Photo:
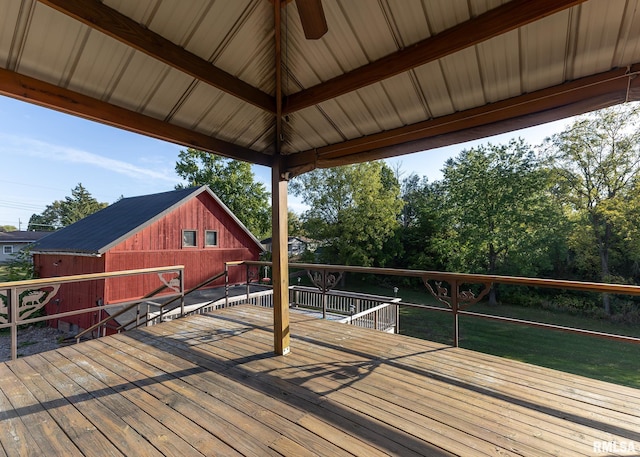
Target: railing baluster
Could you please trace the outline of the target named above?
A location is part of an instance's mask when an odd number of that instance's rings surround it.
[[[11,356],[12,360],[17,359],[17,335],[18,327],[17,322],[19,318],[18,304],[19,296],[16,288],[12,288],[7,295],[9,302],[8,307],[9,317],[9,321],[11,324]]]

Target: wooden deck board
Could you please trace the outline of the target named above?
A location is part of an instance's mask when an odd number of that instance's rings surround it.
[[[640,391],[501,358],[406,337],[381,333],[291,313],[292,353],[284,357],[273,355],[272,310],[243,306],[171,322],[0,364],[0,455],[142,455],[245,455],[249,456],[288,455],[400,455],[404,456],[487,455],[593,455],[593,442],[608,441],[633,443],[640,452]]]

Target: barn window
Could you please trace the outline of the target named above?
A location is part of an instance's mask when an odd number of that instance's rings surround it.
[[[5,245],[4,247],[3,245],[3,254],[12,254],[13,252],[13,246],[9,245]]]
[[[206,230],[205,235],[205,246],[208,247],[217,246],[218,244],[218,235],[217,231],[211,230]]]
[[[182,246],[185,247],[196,247],[197,234],[197,230],[183,230],[182,235]]]

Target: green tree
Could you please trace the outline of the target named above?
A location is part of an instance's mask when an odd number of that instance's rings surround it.
[[[0,232],[10,232],[19,230],[14,226],[12,225],[3,225],[5,226],[0,226]]]
[[[637,104],[616,107],[579,117],[566,129],[546,140],[547,150],[563,183],[569,190],[569,205],[589,227],[589,236],[597,253],[599,265],[594,275],[604,282],[609,282],[618,272],[613,271],[612,256],[621,253],[616,247],[617,238],[625,236],[621,231],[627,230],[629,237],[629,226],[624,221],[633,216],[629,211],[629,204],[637,193],[638,173],[640,169],[640,108]],[[606,314],[611,312],[610,297],[603,293],[603,307]]]
[[[440,233],[438,242],[441,255],[446,256],[448,269],[456,271],[493,274],[526,275],[534,276],[545,270],[551,269],[551,246],[561,238],[560,232],[564,219],[552,195],[551,174],[539,163],[530,147],[520,139],[511,141],[505,145],[487,145],[463,151],[457,158],[448,160],[443,170],[444,177],[442,183],[443,206],[441,212],[446,218],[447,230]],[[490,302],[496,303],[495,289],[491,289]]]
[[[438,256],[433,241],[439,233],[445,230],[441,219],[441,199],[439,183],[430,183],[426,177],[420,177],[414,173],[402,180],[401,195],[404,204],[399,219],[400,225],[396,230],[393,241],[401,246],[398,248],[385,248],[385,252],[397,252],[395,258],[390,261],[388,266],[399,268],[438,270],[445,268]]]
[[[13,254],[7,264],[7,281],[15,281],[32,279],[35,277],[34,267],[31,252],[31,246],[28,246]]]
[[[180,151],[178,161],[175,167],[176,173],[188,183],[184,185],[176,185],[177,189],[194,186],[207,185],[249,230],[256,236],[260,238],[270,235],[271,229],[271,211],[269,201],[270,196],[263,184],[255,181],[255,177],[250,164],[245,162],[229,159],[196,149],[189,148],[185,151]]]
[[[305,236],[306,234],[305,229],[304,231],[303,223],[299,215],[289,209],[288,214],[288,236]]]
[[[311,208],[302,215],[308,236],[323,243],[320,260],[329,263],[368,266],[379,265],[383,254],[384,243],[393,233],[398,224],[398,216],[402,208],[399,185],[391,169],[382,162],[372,162],[326,169],[317,169],[294,179],[290,187],[293,194],[303,197],[304,203]]]
[[[41,214],[33,214],[29,221],[28,230],[52,231],[69,225],[108,206],[108,203],[100,203],[79,183],[75,188],[71,190],[71,196],[67,196],[64,200],[57,200],[47,206]]]

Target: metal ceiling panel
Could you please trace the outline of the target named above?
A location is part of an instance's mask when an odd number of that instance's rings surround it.
[[[485,96],[475,46],[446,57],[440,60],[442,66],[443,74],[447,84],[455,111],[458,111],[486,104],[487,100]]]
[[[4,68],[14,68],[15,62],[22,49],[22,41],[25,36],[24,31],[28,24],[33,6],[33,2],[23,2],[9,1],[5,0],[0,2],[0,6],[2,13],[0,16],[0,65]]]
[[[366,108],[365,114],[371,117],[376,125],[375,131],[389,130],[403,125],[402,121],[397,112],[397,108],[382,83],[378,83],[363,88],[357,91],[359,96]],[[350,110],[353,108],[349,105]]]
[[[389,19],[377,0],[360,0],[335,2],[341,15],[348,24],[348,28],[344,30],[345,35],[337,38],[355,43],[359,46],[368,62],[377,60],[398,50],[396,41],[389,26]],[[340,66],[347,68],[347,61],[343,61]]]
[[[139,0],[135,1],[125,0],[102,0],[103,3],[110,8],[115,10],[128,17],[134,21],[143,25],[148,28],[151,20],[154,16],[162,0]],[[185,6],[189,3],[191,7],[192,2],[189,0],[185,0],[183,6]],[[182,27],[182,23],[175,23],[176,27]]]
[[[332,140],[336,142],[343,140],[335,129],[333,129],[322,111],[316,107],[311,107],[289,116],[288,115],[283,128],[285,140],[282,147],[285,154],[289,154],[301,150],[307,150],[325,144]],[[332,131],[333,135],[329,136],[328,133]]]
[[[520,69],[518,30],[494,38],[484,43],[476,45],[478,59],[486,102],[493,102],[521,94]]]
[[[193,78],[165,65],[165,68],[159,70],[153,85],[153,90],[147,91],[147,95],[143,100],[143,105],[139,108],[144,114],[156,118],[166,120],[170,120],[173,113],[195,82]]]
[[[575,62],[572,75],[568,75],[573,79],[609,69],[614,58],[618,38],[623,20],[626,0],[609,0],[605,2],[591,2],[584,4],[580,10],[578,33],[575,45]]]
[[[207,135],[211,135],[226,141],[235,142],[243,146],[248,147],[255,142],[257,138],[262,136],[265,130],[269,128],[272,117],[259,109],[247,104],[239,104],[235,98],[205,84],[199,83],[194,86],[184,98],[172,117],[172,122],[187,128],[193,129]],[[258,145],[259,150],[264,150],[266,145]]]
[[[272,32],[265,33],[273,28],[273,18],[272,7],[269,2],[262,1],[257,3],[257,7],[245,13],[241,20],[236,22],[231,30],[229,38],[218,43],[212,43],[212,49],[208,52],[213,53],[215,65],[229,73],[272,95],[275,93],[273,81],[275,75],[274,64],[274,56],[275,42]],[[221,18],[209,14],[209,22],[203,24],[201,28],[208,31],[211,27],[216,27]]]
[[[466,0],[459,0],[433,1],[425,0],[424,5],[430,28],[431,34],[435,35],[445,30],[470,19],[471,13],[469,10],[469,2]]]
[[[394,110],[399,120],[400,125],[409,125],[431,117],[425,98],[425,94],[421,90],[415,73],[412,71],[394,77],[384,81],[381,84],[393,105]]]
[[[445,115],[455,111],[449,89],[442,70],[442,67],[439,61],[435,61],[417,68],[413,71],[416,76],[418,83],[428,107],[431,117],[437,117]]]
[[[109,100],[112,94],[122,79],[125,73],[129,72],[129,77],[126,81],[126,85],[138,85],[137,74],[130,71],[144,70],[149,74],[158,67],[159,62],[149,59],[144,62],[152,68],[147,70],[144,65],[139,63],[145,56],[139,53],[138,59],[133,58],[136,52],[124,45],[101,33],[86,28],[81,32],[82,40],[78,42],[74,55],[69,60],[70,64],[65,70],[63,77],[68,88],[85,94],[101,100]],[[125,94],[114,99],[124,101],[128,107],[139,105],[139,100],[129,100],[128,96],[132,95],[136,98],[142,95],[134,92]],[[136,89],[148,90],[146,88],[138,87]]]
[[[16,71],[49,82],[67,84],[65,77],[73,66],[77,58],[77,54],[89,32],[88,28],[62,14],[38,3],[35,7],[27,28],[24,28],[23,47],[16,65]]]
[[[498,7],[504,4],[509,0],[474,0],[469,2],[470,13],[471,17],[475,17],[490,10]]]
[[[287,62],[295,62],[299,59],[307,59],[306,67],[312,70],[311,75],[301,72],[291,72],[291,76],[304,88],[311,87],[317,80],[326,81],[370,62],[362,45],[356,38],[350,20],[343,15],[338,2],[323,2],[327,22],[330,26],[330,31],[320,40],[306,40],[303,35],[299,35],[302,31],[294,4],[287,4],[285,21],[290,32],[284,38],[285,42],[283,46]],[[289,65],[292,70],[299,68],[294,65]],[[378,5],[373,7],[379,9]]]
[[[628,4],[623,17],[623,22],[620,31],[620,42],[616,49],[616,54],[612,63],[615,66],[625,66],[631,64],[640,60],[640,2],[636,1]]]
[[[386,14],[389,19],[390,23],[398,42],[398,48],[401,49],[425,39],[431,36],[431,32],[428,21],[425,8],[425,2],[419,1],[393,0],[386,0],[383,5],[387,11]]]
[[[532,24],[527,25],[519,30],[519,38],[521,50],[522,80],[522,91],[528,93],[542,88],[560,84],[567,80],[567,59],[572,53],[570,44],[572,39],[572,26],[576,21],[575,9],[554,15]]]

